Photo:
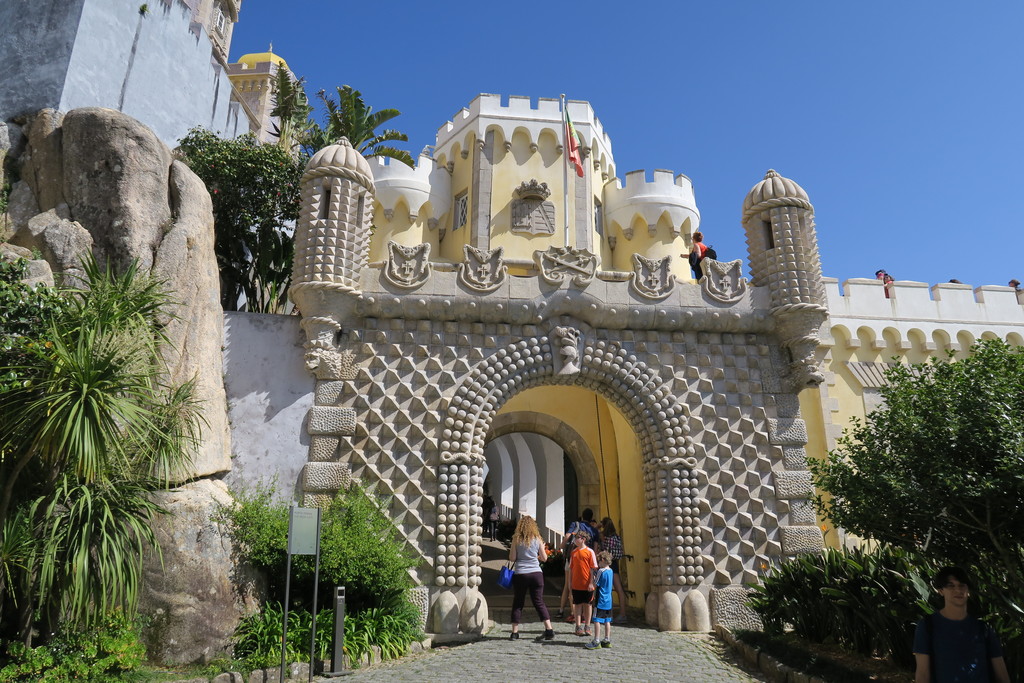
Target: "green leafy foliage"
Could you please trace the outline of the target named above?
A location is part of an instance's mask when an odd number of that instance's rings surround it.
[[[999,631],[1011,674],[1024,675],[1024,428],[1024,349],[1011,347],[999,340],[984,340],[973,346],[971,355],[959,361],[934,361],[918,366],[895,365],[887,374],[887,384],[880,390],[885,404],[862,421],[855,421],[828,460],[810,462],[816,488],[826,494],[815,500],[820,512],[837,524],[863,537],[924,553],[938,563],[961,565],[973,574],[982,615]]]
[[[347,603],[353,611],[378,606],[381,600],[395,591],[403,591],[411,584],[408,572],[416,563],[385,512],[387,500],[372,497],[361,486],[353,485],[337,495],[330,505],[322,510],[320,574],[323,596],[335,585],[345,585]],[[287,529],[288,507],[282,502],[273,502],[273,491],[268,487],[238,494],[232,507],[225,511],[225,518],[229,521],[232,535],[246,560],[267,571],[272,598],[283,600],[283,580],[287,559]],[[293,585],[312,580],[314,569],[313,556],[295,556],[293,560]],[[296,601],[304,598],[300,595],[295,595]]]
[[[346,85],[336,89],[337,98],[327,94],[325,90],[318,91],[318,96],[326,110],[324,128],[313,122],[299,138],[304,150],[311,156],[320,149],[336,143],[343,137],[347,138],[353,147],[366,158],[377,156],[393,158],[413,168],[414,162],[410,153],[384,143],[408,140],[408,136],[394,129],[386,129],[378,133],[376,129],[388,121],[401,115],[397,109],[389,108],[374,112],[372,107],[365,104],[360,91]]]
[[[212,199],[216,237],[215,246],[221,278],[221,300],[224,310],[237,310],[240,299],[244,294],[246,310],[270,313],[281,312],[286,304],[294,247],[289,225],[297,219],[299,207],[299,182],[306,159],[294,157],[278,145],[261,143],[253,134],[226,141],[208,130],[194,128],[180,141],[179,151],[184,161],[206,184]]]
[[[760,616],[767,633],[780,634],[789,626],[796,635],[812,642],[833,642],[864,655],[878,654],[891,657],[899,664],[909,667],[912,660],[911,643],[914,626],[922,614],[930,611],[928,579],[933,568],[922,558],[899,548],[884,546],[873,551],[828,549],[820,555],[804,555],[769,570],[761,585],[753,587],[753,594],[748,603]]]
[[[420,618],[418,611],[407,598],[404,591],[391,593],[378,607],[365,609],[346,618],[345,629],[345,651],[351,666],[355,667],[361,658],[375,646],[379,647],[382,659],[396,658],[405,654],[410,644],[425,637],[419,626]]]
[[[27,276],[27,261],[22,258],[11,261],[0,260],[0,310],[3,314],[0,318],[0,391],[9,390],[34,379],[34,375],[28,375],[18,370],[29,366],[28,359],[33,353],[33,347],[47,344],[46,331],[48,323],[63,312],[66,306],[65,301],[54,288],[26,285],[21,281]]]
[[[960,564],[971,565],[981,556],[996,555],[1017,584],[1024,584],[1024,556],[1020,553],[1024,534],[1024,352],[997,340],[978,343],[969,358],[955,362],[935,362],[916,366],[895,365],[887,374],[888,383],[881,390],[886,406],[870,414],[865,422],[855,422],[828,460],[810,463],[817,487],[831,495],[818,501],[821,511],[835,523],[862,536],[906,547],[927,547],[930,552]]]
[[[46,645],[32,648],[19,643],[10,643],[7,652],[8,663],[0,669],[0,683],[40,682],[44,681],[61,682],[73,680],[102,682],[130,680],[130,673],[137,670],[143,663],[145,651],[140,643],[136,624],[122,612],[108,613],[103,620],[89,628],[68,627],[60,629]]]
[[[271,85],[274,106],[270,113],[272,117],[277,117],[279,124],[273,124],[271,132],[278,140],[278,145],[290,153],[299,145],[299,141],[312,124],[308,119],[314,108],[309,103],[304,88],[305,78],[293,79],[287,69],[277,69]]]
[[[265,604],[260,611],[243,619],[234,633],[234,656],[243,662],[250,670],[280,665],[283,618],[283,605],[272,601]],[[312,612],[300,609],[295,610],[289,609],[286,658],[288,662],[302,662],[309,661]],[[322,661],[329,656],[333,631],[334,610],[323,610],[317,613],[317,629],[314,655]]]
[[[377,646],[383,659],[397,658],[406,653],[410,644],[425,637],[419,626],[419,614],[407,598],[405,591],[395,591],[382,600],[380,606],[345,615],[344,649],[350,667],[357,667],[360,659]],[[279,665],[281,660],[283,609],[280,603],[268,602],[259,612],[244,619],[236,630],[234,656],[242,661],[248,669],[266,668]],[[309,661],[312,615],[309,611],[289,609],[286,659],[290,662]],[[314,649],[315,657],[322,661],[331,655],[334,619],[334,610],[318,610],[316,638]]]
[[[28,290],[18,279],[24,264],[0,268],[0,300],[14,302],[13,315],[0,321],[0,376],[6,378],[0,385],[0,526],[5,534],[0,546],[0,638],[17,637],[28,647],[35,632],[49,634],[62,627],[95,625],[117,608],[132,613],[139,587],[143,551],[156,544],[151,529],[152,516],[163,512],[151,502],[150,493],[169,484],[171,474],[188,465],[200,421],[190,385],[169,386],[162,357],[166,342],[163,331],[170,299],[158,283],[140,273],[134,264],[120,274],[101,267],[89,256],[83,264],[85,289]]]

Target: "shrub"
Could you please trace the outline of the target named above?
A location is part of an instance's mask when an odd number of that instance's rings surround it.
[[[86,681],[114,681],[127,680],[127,676],[141,666],[145,655],[145,647],[140,643],[137,625],[119,610],[106,615],[97,625],[85,629],[70,625],[61,628],[46,646],[31,648],[19,643],[11,643],[8,647],[9,663],[0,670],[0,683],[79,680]]]
[[[360,659],[375,646],[379,647],[383,659],[397,658],[405,653],[411,643],[423,638],[419,623],[419,614],[403,591],[393,593],[381,602],[381,606],[346,615],[344,650],[351,666],[356,667]],[[265,668],[280,665],[283,615],[283,609],[279,603],[273,602],[265,605],[261,611],[244,619],[236,631],[234,655],[250,669]],[[287,661],[309,661],[312,614],[302,609],[289,612],[287,639]],[[331,655],[334,618],[334,610],[328,609],[317,612],[317,628],[314,652],[317,660],[324,661]]]
[[[266,668],[280,665],[283,616],[283,606],[276,602],[269,602],[262,607],[261,611],[247,617],[240,623],[234,635],[234,656],[250,669]],[[292,662],[309,661],[312,613],[303,609],[293,610],[289,609],[287,640],[287,661]],[[323,610],[317,613],[317,626],[315,656],[322,661],[329,654],[333,630],[334,610]]]
[[[812,642],[830,641],[864,655],[878,654],[891,657],[899,664],[909,667],[912,661],[911,646],[914,626],[923,613],[933,611],[928,602],[930,591],[927,580],[933,569],[925,560],[905,550],[884,546],[873,551],[828,549],[820,555],[804,555],[770,570],[761,586],[754,587],[754,594],[749,603],[762,619],[767,634],[780,634],[789,625],[795,634]]]
[[[322,510],[320,560],[321,594],[327,596],[332,585],[345,585],[347,603],[352,611],[380,606],[382,600],[393,593],[403,591],[411,585],[408,570],[416,564],[385,511],[387,500],[370,496],[359,485],[353,485],[336,496],[329,506]],[[239,495],[233,506],[225,511],[232,535],[245,559],[267,572],[272,582],[269,588],[272,599],[283,601],[282,579],[285,575],[287,556],[287,528],[288,508],[283,502],[273,503],[273,491],[267,486]],[[314,573],[314,558],[310,556],[293,557],[293,585],[311,580]],[[298,606],[303,606],[304,594],[292,596]]]

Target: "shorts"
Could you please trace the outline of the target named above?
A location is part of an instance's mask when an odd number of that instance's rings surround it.
[[[612,609],[596,609],[593,616],[592,621],[596,623],[612,623],[613,619]]]
[[[612,559],[610,566],[614,574],[620,574],[619,567],[619,559]]]
[[[590,603],[593,597],[593,591],[587,590],[580,590],[572,589],[572,600],[573,604],[585,604]]]

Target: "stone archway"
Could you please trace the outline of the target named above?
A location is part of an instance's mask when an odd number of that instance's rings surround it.
[[[487,442],[502,436],[518,432],[528,432],[538,434],[554,441],[565,453],[575,470],[579,484],[579,508],[590,507],[595,510],[599,508],[599,498],[600,476],[594,454],[584,438],[574,429],[564,422],[549,415],[534,412],[518,411],[495,416],[486,439]]]
[[[484,447],[499,408],[515,394],[530,388],[551,384],[575,384],[598,393],[619,409],[639,439],[643,466],[651,581],[648,613],[661,629],[680,630],[682,615],[679,591],[702,581],[699,498],[693,444],[689,437],[687,410],[654,371],[616,342],[587,338],[575,327],[554,327],[548,335],[522,339],[499,349],[473,367],[450,401],[443,428],[438,476],[437,540],[435,583],[440,589],[431,608],[434,631],[476,630],[480,618],[486,619],[486,602],[479,592],[482,521],[481,515]]]

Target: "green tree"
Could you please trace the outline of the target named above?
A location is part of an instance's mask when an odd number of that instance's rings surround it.
[[[157,282],[139,273],[134,263],[123,274],[99,267],[91,257],[84,264],[87,284],[83,290],[65,289],[45,294],[31,290],[8,274],[0,280],[0,299],[23,301],[42,296],[60,299],[39,317],[17,316],[0,320],[1,375],[5,378],[0,387],[0,528],[5,532],[0,548],[0,628],[29,644],[34,630],[49,634],[59,622],[91,624],[118,606],[134,609],[144,548],[156,545],[149,522],[160,511],[148,494],[169,484],[169,475],[187,465],[197,438],[198,408],[192,398],[192,385],[168,386],[161,352],[167,341],[162,332],[169,297]],[[6,618],[16,606],[16,619]]]
[[[384,143],[408,140],[408,136],[394,129],[386,129],[378,133],[377,128],[401,114],[397,109],[389,108],[374,112],[372,107],[366,105],[360,92],[347,85],[337,88],[337,99],[327,94],[325,90],[318,91],[318,97],[326,109],[325,126],[312,123],[301,139],[304,150],[311,156],[318,150],[337,142],[343,137],[347,138],[354,148],[367,158],[377,156],[393,158],[413,168],[414,160],[408,152]]]
[[[924,547],[950,560],[971,564],[980,556],[997,558],[1018,583],[1024,584],[1024,557],[1021,552],[1024,541],[1024,352],[997,340],[979,342],[969,357],[959,361],[934,361],[920,366],[895,365],[887,374],[887,384],[880,390],[886,404],[847,431],[828,460],[811,463],[816,485],[832,497],[818,500],[821,510],[836,523],[859,535],[907,548]]]
[[[866,538],[921,552],[934,560],[969,567],[978,579],[988,617],[1001,631],[1009,659],[1024,669],[1024,507],[1024,348],[1013,348],[998,339],[976,343],[970,356],[958,361],[947,360],[918,365],[897,365],[887,372],[887,383],[881,390],[885,405],[851,426],[827,460],[810,462],[816,488],[829,495],[817,497],[818,510],[838,525]]]
[[[304,168],[305,159],[297,159],[279,146],[261,143],[251,134],[227,141],[208,131],[197,128],[191,130],[180,142],[179,151],[184,161],[206,184],[212,199],[216,234],[215,248],[220,270],[221,302],[224,310],[237,310],[243,294],[246,310],[271,313],[282,311],[286,303],[293,255],[293,241],[290,231],[299,211],[299,181]]]
[[[278,145],[284,150],[290,153],[296,152],[300,146],[299,142],[306,133],[311,124],[309,117],[314,109],[308,102],[304,87],[306,79],[300,78],[294,81],[286,69],[278,68],[272,83],[272,95],[275,103],[270,115],[277,117],[279,121],[270,132],[278,139]]]

